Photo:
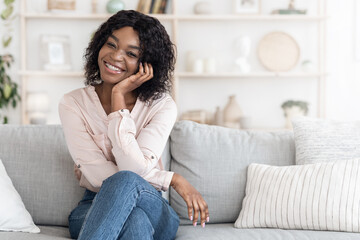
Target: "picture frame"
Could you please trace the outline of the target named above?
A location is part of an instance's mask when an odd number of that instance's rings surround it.
[[[51,11],[74,11],[76,7],[76,0],[48,0],[48,10]]]
[[[261,0],[234,0],[234,5],[235,13],[238,14],[260,14],[261,2]]]
[[[40,42],[41,46],[40,50],[41,52],[40,57],[41,55],[41,61],[43,70],[52,71],[60,71],[64,70],[68,71],[72,69],[70,61],[70,40],[69,36],[63,35],[40,35]]]

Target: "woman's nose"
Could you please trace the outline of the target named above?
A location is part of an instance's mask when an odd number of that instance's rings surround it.
[[[118,61],[123,61],[124,59],[125,53],[126,55],[125,51],[121,50],[116,50],[118,51],[114,51],[112,55],[113,60]]]

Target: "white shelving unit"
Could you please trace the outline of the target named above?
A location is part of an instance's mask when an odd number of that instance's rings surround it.
[[[177,6],[182,1],[172,0],[172,8],[170,14],[150,14],[163,22],[171,23],[171,34],[172,40],[177,46],[179,24],[190,21],[201,22],[209,21],[212,22],[233,22],[254,21],[260,23],[264,21],[282,22],[282,21],[305,22],[315,22],[318,26],[318,44],[318,66],[316,71],[312,73],[294,72],[283,72],[279,73],[269,72],[254,72],[247,74],[243,74],[231,72],[204,73],[200,74],[190,72],[176,71],[174,76],[173,97],[176,102],[178,95],[178,84],[180,79],[193,78],[206,80],[207,79],[227,78],[232,79],[255,78],[316,78],[318,87],[317,106],[317,113],[318,117],[325,117],[325,82],[326,77],[325,68],[325,23],[328,17],[326,16],[325,5],[326,0],[318,0],[318,9],[317,16],[303,15],[238,15],[234,14],[202,15],[178,14]],[[79,71],[59,72],[53,72],[38,70],[32,70],[28,69],[27,57],[28,53],[27,44],[27,26],[29,21],[41,19],[42,20],[63,20],[72,21],[105,20],[112,15],[106,14],[62,14],[40,13],[41,14],[28,13],[26,8],[27,0],[22,0],[20,9],[21,39],[21,69],[19,73],[21,78],[22,116],[22,121],[25,125],[29,123],[26,112],[25,102],[27,91],[27,82],[30,77],[46,77],[53,78],[60,77],[79,78],[83,77],[83,72]]]

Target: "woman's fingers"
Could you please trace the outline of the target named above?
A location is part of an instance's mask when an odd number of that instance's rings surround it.
[[[205,227],[205,223],[208,222],[209,222],[209,214],[208,207],[207,203],[203,200],[201,196],[197,196],[191,200],[192,202],[187,203],[188,209],[188,215],[190,220],[193,221],[193,226],[196,226],[199,217],[200,215],[200,222],[202,227]]]
[[[201,226],[204,227],[205,227],[205,223],[207,218],[208,211],[208,207],[205,201],[203,199],[201,205],[200,203],[201,219]]]
[[[186,203],[188,208],[188,216],[191,222],[192,220],[193,222],[193,206],[191,201],[187,201]]]
[[[143,64],[142,61],[139,65],[139,70],[140,76],[143,76],[145,73]]]
[[[152,77],[153,79],[153,69],[151,64],[149,63],[144,63],[144,73],[140,78],[139,80],[141,84],[151,79]]]
[[[193,201],[194,216],[193,221],[193,226],[195,227],[197,224],[198,217],[199,215],[199,211],[200,209],[198,204],[197,201]]]

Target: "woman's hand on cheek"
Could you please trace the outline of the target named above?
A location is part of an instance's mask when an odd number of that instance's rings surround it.
[[[132,75],[116,84],[113,88],[113,93],[119,93],[124,95],[127,93],[131,92],[140,86],[145,82],[153,78],[153,69],[151,64],[149,63],[143,63],[145,64],[140,63],[139,66],[139,71],[135,74]]]
[[[201,226],[205,228],[205,222],[209,222],[209,213],[207,204],[201,195],[185,178],[178,174],[175,173],[171,182],[171,185],[178,194],[183,198],[187,205],[188,211],[189,220],[193,221],[193,226],[196,226],[199,215],[201,219]]]

